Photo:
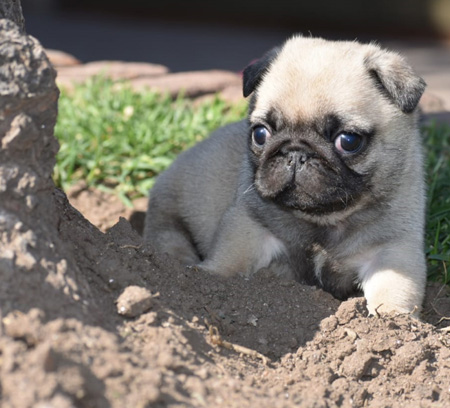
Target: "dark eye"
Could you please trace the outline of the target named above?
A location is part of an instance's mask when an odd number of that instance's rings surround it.
[[[361,148],[363,139],[360,135],[349,133],[342,133],[337,136],[334,142],[337,150],[342,153],[355,153]]]
[[[270,133],[268,129],[266,127],[262,126],[256,126],[253,130],[252,132],[252,136],[254,141],[256,145],[261,146],[265,145],[266,139],[270,137]]]

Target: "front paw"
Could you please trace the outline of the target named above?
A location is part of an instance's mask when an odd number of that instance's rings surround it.
[[[421,291],[412,289],[411,287],[405,287],[381,286],[377,288],[371,287],[365,287],[364,293],[367,300],[367,308],[370,315],[378,317],[382,315],[393,314],[407,314],[419,319],[423,295]]]
[[[388,304],[380,303],[375,301],[375,302],[368,303],[367,307],[369,314],[369,316],[380,317],[384,315],[394,315],[407,314],[413,316],[411,317],[419,318],[421,307],[416,305],[410,308],[411,309],[404,308],[394,304]]]
[[[402,271],[390,269],[379,270],[363,282],[363,287],[364,295],[367,299],[368,309],[370,314],[376,316],[383,314],[393,313],[402,314],[409,314],[415,317],[419,317],[425,289],[425,278],[418,274],[412,276]]]

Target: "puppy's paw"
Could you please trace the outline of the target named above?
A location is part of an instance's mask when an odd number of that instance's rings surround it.
[[[363,281],[362,286],[367,302],[369,312],[371,315],[378,316],[382,314],[408,314],[415,317],[419,317],[420,312],[425,289],[425,269],[415,270],[412,268],[399,267],[395,268],[381,268],[376,270]]]
[[[398,305],[387,302],[383,303],[372,300],[371,302],[368,302],[367,307],[369,314],[369,316],[380,317],[384,315],[394,315],[407,314],[413,316],[411,317],[419,318],[420,310],[421,312],[421,307],[416,305],[409,308],[401,307]]]

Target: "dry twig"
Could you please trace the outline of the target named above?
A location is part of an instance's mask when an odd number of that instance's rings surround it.
[[[210,340],[212,344],[234,351],[242,355],[246,355],[250,357],[262,360],[263,364],[267,366],[268,364],[268,359],[263,355],[255,350],[250,349],[244,346],[234,344],[222,339],[222,338],[217,327],[211,324],[205,318],[205,323],[208,328],[209,332]]]
[[[439,321],[436,323],[438,324],[442,323],[444,321],[450,321],[450,317],[446,317],[445,316],[441,317]]]

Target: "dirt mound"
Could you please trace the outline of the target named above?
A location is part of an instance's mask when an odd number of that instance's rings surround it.
[[[234,278],[227,280],[189,269],[143,245],[140,237],[124,218],[106,233],[101,232],[70,205],[64,193],[54,188],[50,177],[58,144],[53,136],[58,91],[54,82],[55,74],[40,46],[34,39],[22,35],[13,23],[0,19],[3,41],[0,45],[0,222],[0,389],[1,405],[7,407],[141,407],[186,406],[269,407],[450,406],[450,338],[441,317],[450,315],[450,302],[445,288],[432,286],[423,317],[437,326],[415,320],[408,316],[367,317],[364,300],[360,298],[341,303],[323,291],[293,282],[280,280],[263,271],[250,279]]]

